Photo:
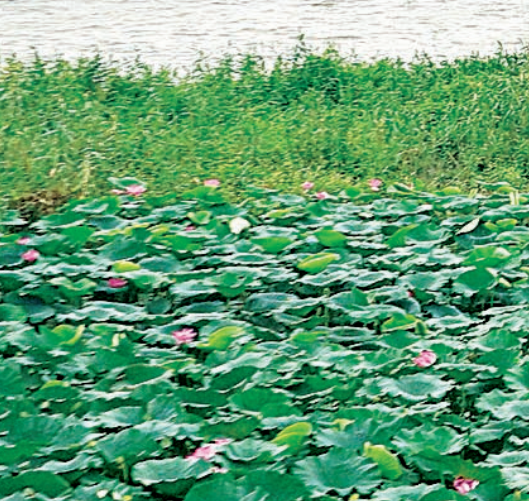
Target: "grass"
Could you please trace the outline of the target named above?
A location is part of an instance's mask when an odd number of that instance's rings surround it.
[[[15,59],[3,60],[0,82],[0,197],[17,206],[34,205],[54,207],[69,198],[106,193],[108,176],[136,176],[146,180],[152,193],[181,192],[208,177],[220,177],[230,194],[242,195],[249,184],[299,191],[299,184],[308,179],[317,182],[317,189],[332,191],[376,176],[387,181],[413,181],[428,189],[451,183],[472,188],[478,179],[508,181],[523,189],[529,169],[529,118],[525,104],[529,96],[529,53],[507,54],[502,52],[487,58],[472,57],[436,64],[422,56],[409,65],[387,59],[365,64],[347,61],[331,50],[319,56],[300,45],[287,57],[278,60],[270,71],[256,54],[226,59],[212,68],[199,64],[185,77],[176,79],[174,70],[155,70],[141,63],[124,68],[97,57],[70,62],[62,60],[46,61],[38,58],[27,64]]]

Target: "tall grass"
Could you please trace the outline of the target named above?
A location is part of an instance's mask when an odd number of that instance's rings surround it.
[[[96,57],[71,63],[63,60],[44,61],[38,58],[27,64],[15,59],[4,60],[0,77],[0,196],[21,202],[35,197],[40,200],[97,194],[107,190],[106,177],[133,175],[148,181],[150,189],[161,194],[190,187],[206,177],[221,177],[232,193],[243,194],[248,183],[292,189],[307,179],[317,182],[320,189],[331,190],[375,176],[388,181],[417,181],[429,188],[445,184],[473,185],[477,179],[507,180],[524,187],[529,169],[529,53],[499,53],[489,58],[470,57],[437,65],[424,56],[405,66],[401,61],[383,60],[370,63],[352,63],[331,50],[320,56],[300,46],[268,70],[256,54],[225,59],[214,67],[198,66],[185,77],[178,80],[170,69],[155,70],[141,63],[125,68]]]

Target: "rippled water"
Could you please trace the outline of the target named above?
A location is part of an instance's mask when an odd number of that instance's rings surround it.
[[[309,45],[321,48],[332,42],[345,55],[355,53],[362,59],[385,56],[411,58],[417,52],[426,52],[438,59],[452,58],[478,51],[482,54],[496,52],[499,40],[507,50],[519,48],[529,40],[529,18],[527,0],[69,0],[0,0],[0,54],[4,56],[16,53],[24,58],[36,50],[46,56],[59,54],[69,57],[91,54],[95,49],[121,59],[131,59],[138,55],[145,61],[155,64],[188,65],[202,52],[211,56],[255,50],[268,57],[291,50],[300,34],[304,34]]]

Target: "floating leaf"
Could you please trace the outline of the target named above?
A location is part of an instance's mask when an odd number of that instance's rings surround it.
[[[326,269],[328,265],[335,261],[339,259],[339,257],[337,254],[327,253],[321,253],[306,257],[297,264],[297,268],[303,271],[310,273],[318,273]]]
[[[199,343],[199,347],[208,349],[221,350],[226,350],[236,338],[240,336],[244,333],[244,329],[238,326],[226,326],[217,330],[210,334],[208,339],[206,343],[200,344]]]
[[[367,441],[364,445],[364,455],[374,461],[378,466],[382,476],[394,480],[400,478],[404,472],[397,456],[389,451],[384,445],[373,445]]]
[[[343,247],[347,241],[347,237],[342,233],[336,230],[322,229],[315,233],[316,237],[321,244],[327,247]]]
[[[286,427],[271,441],[278,446],[286,446],[289,454],[296,454],[302,447],[306,439],[312,432],[312,427],[310,423],[306,422],[299,422]]]
[[[314,495],[321,496],[331,491],[336,491],[341,496],[348,495],[354,489],[363,494],[367,494],[376,488],[382,481],[376,465],[370,461],[346,450],[336,448],[325,454],[317,456],[311,456],[297,463],[295,474],[301,478],[306,485],[310,487]]]

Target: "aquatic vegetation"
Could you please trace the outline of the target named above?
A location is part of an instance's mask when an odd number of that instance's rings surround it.
[[[303,182],[313,182],[316,192],[336,193],[344,186],[359,182],[370,183],[373,190],[379,188],[378,181],[422,184],[428,190],[452,184],[475,190],[477,180],[507,181],[521,189],[527,186],[529,155],[529,119],[522,103],[529,98],[526,76],[529,71],[529,52],[499,54],[485,58],[472,57],[436,64],[424,56],[405,66],[401,61],[380,60],[370,63],[350,61],[331,51],[318,55],[302,45],[267,69],[257,54],[228,58],[209,68],[200,62],[184,76],[168,69],[156,70],[140,63],[125,67],[105,62],[100,56],[71,63],[61,60],[22,62],[13,59],[0,62],[0,198],[7,199],[13,208],[25,208],[27,217],[50,213],[70,198],[106,195],[108,176],[134,176],[148,182],[153,195],[162,196],[222,180],[221,191],[232,200],[247,198],[247,185],[263,185],[301,194]]]
[[[528,435],[529,229],[529,197],[502,183],[487,186],[490,196],[469,197],[451,188],[433,194],[399,184],[373,192],[369,185],[348,188],[325,199],[248,187],[252,202],[228,204],[217,186],[200,186],[178,197],[156,197],[150,187],[137,195],[125,186],[147,186],[131,178],[110,180],[124,193],[68,202],[60,211],[29,223],[13,211],[4,215],[0,237],[0,498],[13,501],[29,497],[41,500],[212,500],[279,501],[317,500],[432,501],[441,500],[520,501],[529,499]]]

